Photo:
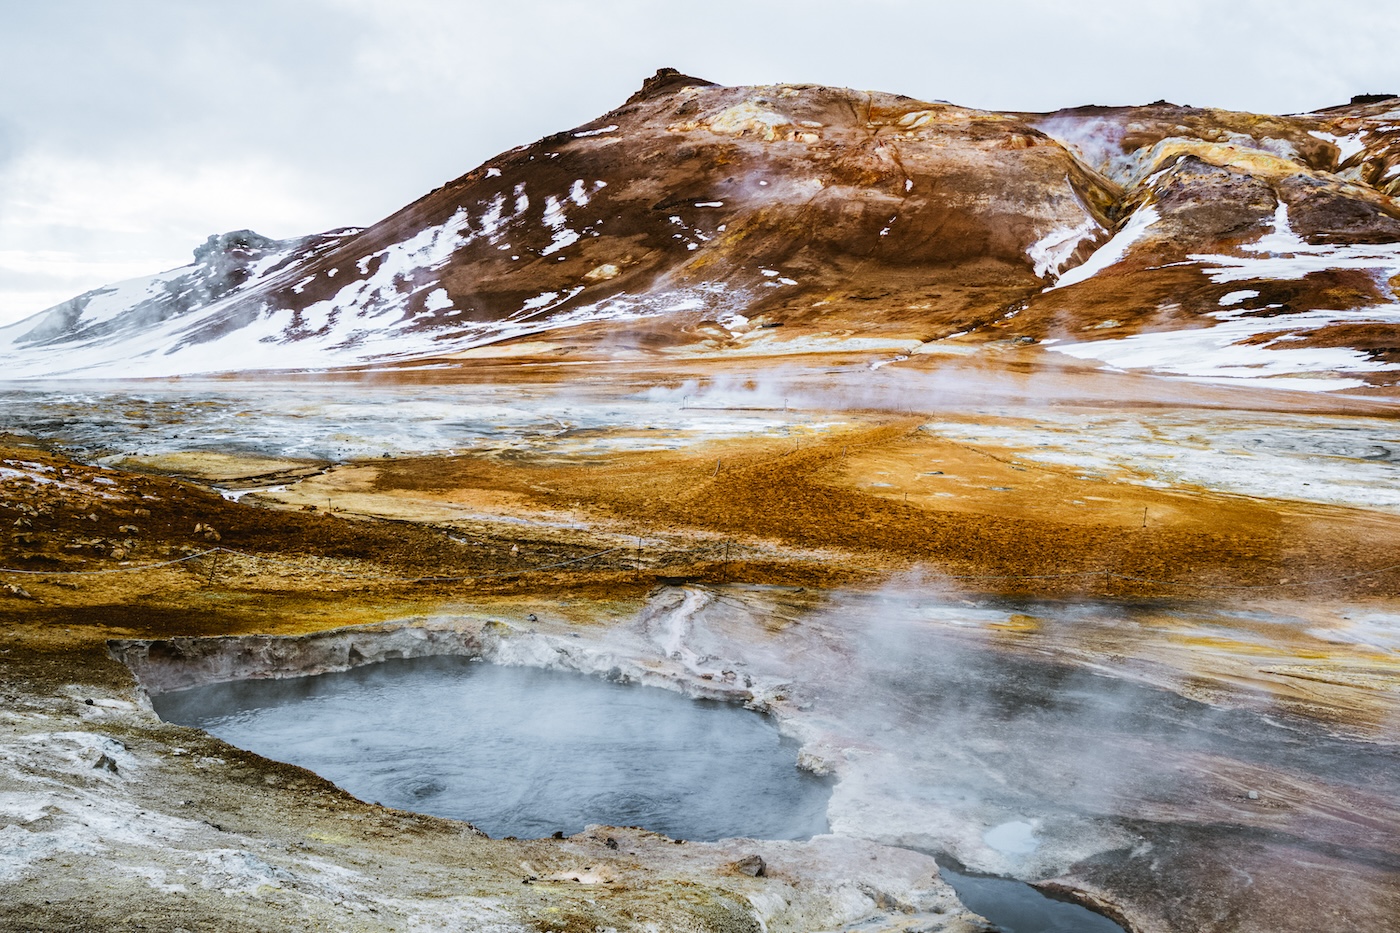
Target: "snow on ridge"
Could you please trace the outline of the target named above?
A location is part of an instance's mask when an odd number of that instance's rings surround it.
[[[157,322],[186,322],[201,314],[206,307],[245,295],[271,278],[285,274],[301,264],[301,260],[286,261],[289,256],[305,247],[305,238],[284,241],[244,267],[246,278],[223,295],[213,299],[208,298],[213,281],[208,277],[209,265],[204,260],[154,274],[125,280],[90,291],[10,325],[0,328],[0,351],[25,352],[27,345],[52,343],[59,347],[121,338],[112,332],[121,329],[123,316],[138,309],[147,308],[132,323],[138,327],[148,325],[152,318]],[[197,300],[188,307],[182,307],[182,300],[196,293],[205,300],[203,308]]]
[[[1138,209],[1131,217],[1128,223],[1107,242],[1096,250],[1084,263],[1069,270],[1044,291],[1050,291],[1082,282],[1122,260],[1134,244],[1143,237],[1148,229],[1161,218],[1155,205],[1148,205]]]

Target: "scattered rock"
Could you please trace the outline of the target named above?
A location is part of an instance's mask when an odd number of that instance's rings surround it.
[[[733,868],[740,873],[755,877],[764,877],[766,872],[766,864],[761,856],[754,854],[742,858],[733,863]]]
[[[95,769],[104,769],[114,774],[118,773],[118,767],[116,761],[108,755],[104,753],[97,760],[92,767]]]
[[[0,584],[0,593],[11,597],[23,599],[33,599],[34,597],[26,590],[23,587],[16,584]]]

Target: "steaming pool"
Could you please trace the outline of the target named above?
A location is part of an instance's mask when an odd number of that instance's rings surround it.
[[[358,797],[388,806],[467,821],[495,837],[539,838],[580,832],[589,824],[640,826],[679,839],[710,841],[726,838],[803,839],[830,831],[826,816],[832,782],[797,768],[797,743],[782,736],[770,718],[732,704],[695,700],[661,688],[623,684],[581,674],[483,663],[480,659],[438,656],[378,662],[343,672],[212,684],[152,696],[153,707],[164,721],[201,728],[235,746],[314,771]],[[969,875],[943,867],[943,876],[966,903],[1006,933],[1122,933],[1118,924],[1075,904],[1052,900],[1019,880]]]
[[[802,839],[825,832],[830,783],[796,767],[797,743],[780,736],[775,725],[763,715],[734,705],[693,700],[660,688],[620,684],[584,675],[488,664],[455,656],[386,661],[343,672],[285,679],[259,679],[203,686],[153,697],[156,712],[167,721],[201,728],[238,747],[308,768],[364,800],[470,822],[493,837],[542,838],[560,831],[571,836],[590,824],[641,826],[676,838],[709,841],[731,837]]]

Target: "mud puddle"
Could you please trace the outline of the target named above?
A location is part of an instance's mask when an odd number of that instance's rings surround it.
[[[1030,885],[1010,879],[963,874],[940,864],[940,874],[953,888],[964,905],[991,921],[1003,933],[1123,933],[1123,928],[1109,919],[1082,906],[1049,898]]]

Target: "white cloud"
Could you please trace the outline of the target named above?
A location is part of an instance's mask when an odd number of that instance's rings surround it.
[[[0,170],[0,286],[0,323],[15,320],[90,289],[122,279],[188,264],[192,250],[210,234],[247,226],[248,217],[258,217],[260,231],[279,238],[319,230],[325,217],[335,215],[334,205],[306,196],[311,181],[296,174],[295,167],[264,160],[196,162],[186,165],[129,159],[120,161],[31,151]]]

